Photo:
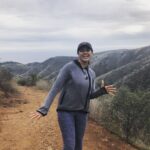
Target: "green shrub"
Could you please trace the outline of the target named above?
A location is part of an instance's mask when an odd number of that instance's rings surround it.
[[[132,92],[126,87],[120,87],[119,91],[112,101],[110,105],[106,104],[103,108],[102,115],[102,121],[103,123],[107,128],[123,137],[129,142],[135,142],[136,140],[140,140],[147,145],[150,144],[150,92]]]
[[[35,83],[39,80],[38,79],[36,74],[31,74],[27,77],[19,77],[17,80],[17,84],[21,85],[22,86],[33,86],[37,84]]]
[[[0,69],[0,89],[3,93],[4,91],[5,96],[8,96],[10,92],[11,93],[12,93],[16,91],[12,84],[11,85],[11,81],[13,77],[13,76],[7,69],[1,68]]]
[[[27,79],[23,78],[19,78],[18,80],[17,78],[17,84],[24,86],[26,85]]]

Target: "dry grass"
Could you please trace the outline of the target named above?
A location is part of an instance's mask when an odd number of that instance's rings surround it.
[[[0,111],[0,132],[1,134],[2,126],[2,115]]]

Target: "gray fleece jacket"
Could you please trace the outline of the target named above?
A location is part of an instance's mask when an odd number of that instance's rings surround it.
[[[82,68],[82,67],[78,61],[77,59],[66,64],[60,71],[56,79],[43,104],[37,111],[38,112],[42,114],[43,116],[47,115],[49,109],[56,95],[61,91],[58,103],[57,111],[76,111],[89,112],[89,105],[90,99],[92,99],[104,94],[107,94],[106,90],[103,86],[103,88],[95,89],[95,77],[96,79],[95,73],[89,66],[86,68]]]

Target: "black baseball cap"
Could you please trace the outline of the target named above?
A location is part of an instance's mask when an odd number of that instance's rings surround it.
[[[81,42],[78,46],[77,50],[77,54],[78,54],[80,50],[84,48],[89,49],[93,52],[93,50],[92,45],[88,42]]]

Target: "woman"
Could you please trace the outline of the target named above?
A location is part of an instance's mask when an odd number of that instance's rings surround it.
[[[95,88],[95,72],[89,67],[89,63],[91,58],[93,54],[93,49],[90,43],[86,42],[83,42],[79,44],[77,49],[78,59],[72,61],[66,64],[60,71],[55,82],[52,87],[42,107],[40,107],[37,111],[33,113],[31,117],[35,119],[38,119],[46,115],[47,115],[49,109],[55,97],[58,93],[58,92],[62,92],[60,94],[57,110],[58,118],[59,125],[62,133],[63,143],[64,141],[64,146],[63,150],[82,150],[82,143],[86,125],[88,116],[89,105],[90,99],[91,99],[95,98],[104,94],[113,94],[116,92],[116,88],[111,85],[100,87],[102,88],[96,89]]]

